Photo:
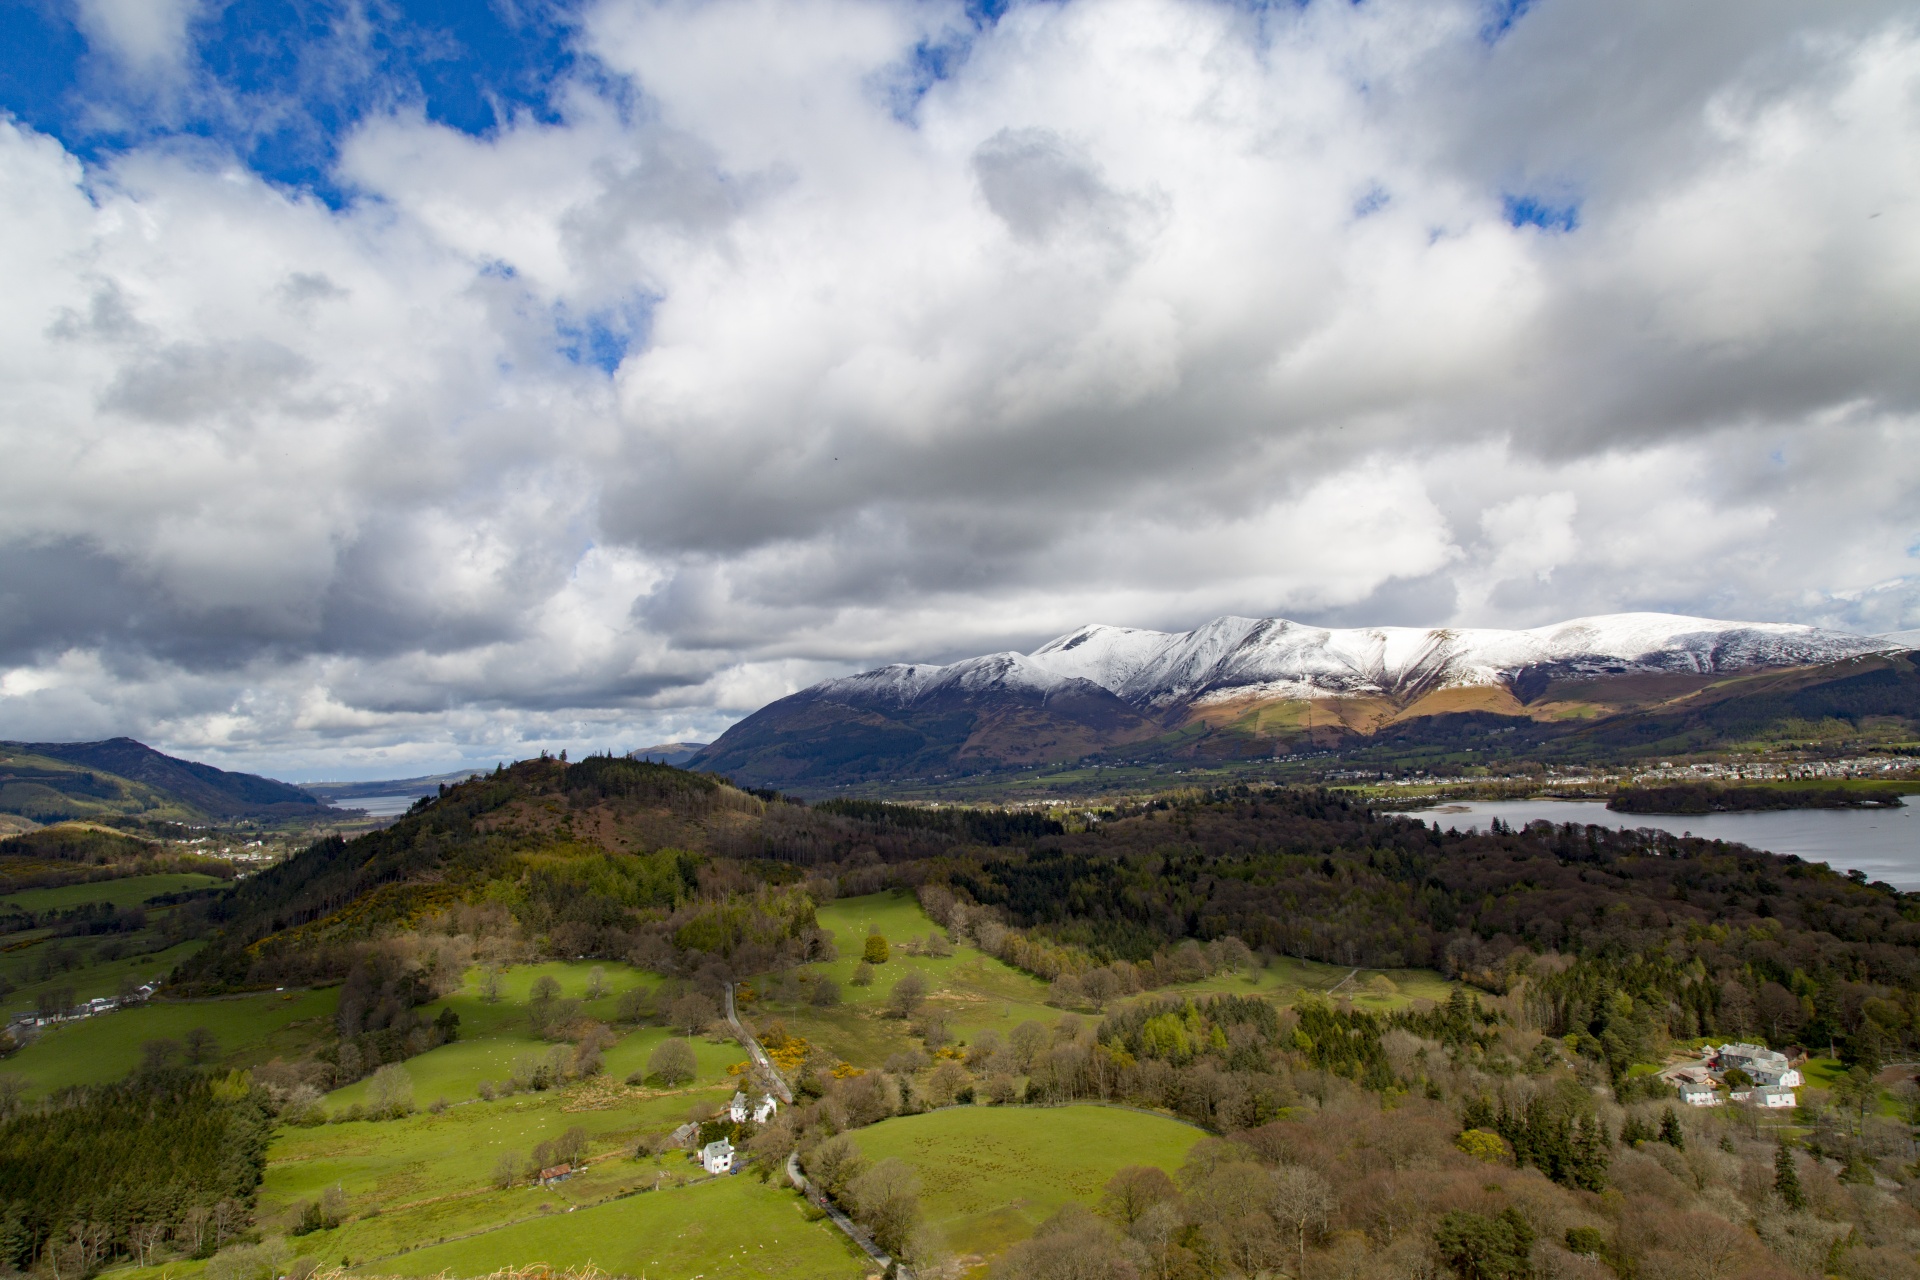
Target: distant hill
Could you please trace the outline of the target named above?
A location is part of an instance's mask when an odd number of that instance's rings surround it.
[[[1538,752],[1589,757],[1693,749],[1716,742],[1807,734],[1811,721],[1832,721],[1819,734],[1911,736],[1920,725],[1912,652],[1898,642],[1785,624],[1727,622],[1663,614],[1625,614],[1582,619],[1529,631],[1391,628],[1328,630],[1277,619],[1222,618],[1190,632],[1175,634],[1102,626],[1082,627],[1027,654],[1001,653],[944,665],[900,664],[814,686],[768,705],[733,727],[688,763],[752,784],[800,790],[945,777],[1081,761],[1221,760],[1331,751],[1380,757],[1400,751]]]
[[[401,795],[422,796],[435,793],[441,785],[454,786],[486,771],[475,769],[462,769],[439,774],[406,778],[342,782],[323,782],[303,784],[302,789],[330,804],[350,808],[352,800],[378,796]]]
[[[670,742],[637,749],[626,753],[630,759],[675,766],[683,766],[711,744],[695,742]]]
[[[191,820],[295,817],[320,811],[321,803],[314,795],[286,783],[168,756],[127,737],[87,743],[0,743],[0,810],[44,822],[81,818],[138,817]]]

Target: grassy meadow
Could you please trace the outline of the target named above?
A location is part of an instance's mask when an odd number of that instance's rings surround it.
[[[328,1036],[338,997],[336,989],[260,993],[205,1001],[173,1002],[162,1000],[49,1028],[5,1063],[5,1070],[27,1081],[29,1096],[44,1093],[65,1085],[102,1083],[126,1076],[139,1062],[144,1041],[160,1039],[180,1040],[190,1030],[202,1026],[213,1034],[218,1048],[216,1063],[235,1066],[254,1065],[276,1056],[295,1057]]]
[[[33,912],[61,910],[88,903],[107,903],[117,908],[139,906],[152,896],[216,887],[227,883],[217,877],[195,873],[162,873],[79,884],[20,890],[0,896],[0,908],[11,907]]]
[[[920,1176],[922,1205],[928,1222],[954,1254],[976,1260],[991,1258],[1022,1239],[1069,1201],[1095,1205],[1107,1181],[1123,1166],[1149,1164],[1176,1171],[1204,1132],[1179,1120],[1096,1104],[1044,1108],[965,1106],[886,1120],[856,1132],[855,1139],[868,1159],[898,1158],[913,1166]]]

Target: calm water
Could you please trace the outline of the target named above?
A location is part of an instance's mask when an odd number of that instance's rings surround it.
[[[420,796],[412,794],[357,797],[334,802],[337,808],[365,810],[370,817],[394,817],[404,814]]]
[[[1659,815],[1614,813],[1599,801],[1531,800],[1451,803],[1409,814],[1444,828],[1485,829],[1494,816],[1517,828],[1534,821],[1604,825],[1623,829],[1652,828],[1743,843],[1752,847],[1826,863],[1841,872],[1856,869],[1903,890],[1920,889],[1920,806],[1909,802],[1896,809],[1854,810],[1802,810],[1710,815]]]

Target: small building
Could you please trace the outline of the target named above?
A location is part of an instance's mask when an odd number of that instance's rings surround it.
[[[729,1140],[723,1138],[709,1144],[701,1150],[700,1161],[703,1168],[709,1174],[726,1174],[732,1171],[734,1159],[734,1150]]]
[[[1769,1063],[1764,1065],[1758,1064],[1746,1069],[1757,1085],[1780,1087],[1791,1089],[1804,1085],[1804,1079],[1798,1070],[1790,1066]]]
[[[743,1092],[736,1091],[729,1103],[727,1109],[727,1114],[730,1120],[736,1124],[746,1122],[749,1114],[747,1101]]]
[[[687,1122],[674,1129],[668,1136],[668,1140],[674,1148],[685,1148],[690,1146],[698,1136],[699,1125],[692,1122]]]
[[[1712,1075],[1704,1065],[1697,1063],[1686,1063],[1668,1067],[1660,1073],[1661,1078],[1677,1088],[1685,1083],[1711,1085]]]
[[[1710,1083],[1690,1080],[1676,1081],[1679,1099],[1686,1105],[1705,1107],[1720,1105],[1721,1100]]]
[[[1733,1091],[1729,1095],[1734,1101],[1746,1103],[1757,1107],[1772,1109],[1797,1107],[1797,1099],[1792,1089],[1776,1085],[1757,1085],[1752,1087]]]
[[[752,1119],[755,1123],[764,1124],[773,1118],[778,1109],[778,1101],[770,1094],[765,1094],[755,1105],[752,1111]]]
[[[573,1171],[569,1162],[561,1164],[540,1170],[537,1180],[539,1184],[545,1186],[554,1184],[564,1180],[569,1177]]]

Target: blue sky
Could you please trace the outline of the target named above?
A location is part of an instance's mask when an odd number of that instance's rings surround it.
[[[34,51],[0,67],[0,105],[24,122],[61,139],[75,154],[94,159],[172,135],[206,138],[244,158],[265,178],[338,197],[331,175],[341,137],[371,112],[416,111],[429,121],[478,136],[516,117],[555,121],[554,91],[568,76],[593,73],[573,52],[578,5],[497,0],[264,0],[206,5],[186,16],[189,63],[161,89],[126,72],[123,59],[89,45],[82,10],[59,0],[10,0],[0,8],[0,37],[10,49]]]
[[[0,0],[0,520],[0,739],[136,737],[184,754],[289,776],[402,776],[536,752],[708,737],[775,696],[859,668],[1031,647],[1090,621],[1181,630],[1228,612],[1336,624],[1535,626],[1592,613],[1645,609],[1881,631],[1920,626],[1920,373],[1920,35],[1895,1],[1645,0],[1044,0],[621,0],[305,3],[294,0]]]

